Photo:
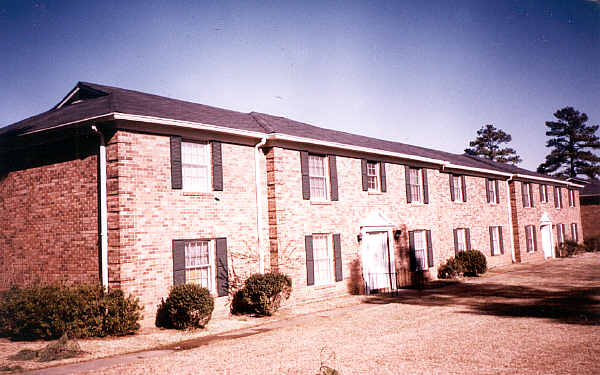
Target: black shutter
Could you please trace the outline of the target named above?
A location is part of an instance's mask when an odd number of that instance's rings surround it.
[[[493,227],[491,226],[489,226],[489,230],[490,244],[490,255],[494,255],[493,248]]]
[[[304,200],[310,200],[310,179],[309,175],[308,156],[308,152],[304,151],[300,151],[301,170],[302,188],[302,194]]]
[[[422,172],[423,192],[423,202],[426,204],[430,203],[429,202],[428,187],[427,170],[426,168],[422,168]]]
[[[449,176],[449,181],[450,193],[451,201],[455,201],[454,183],[454,177],[451,173]]]
[[[367,165],[367,160],[365,159],[361,159],[361,166],[362,186],[362,190],[364,191],[368,191],[368,184]]]
[[[412,198],[410,186],[410,168],[409,166],[405,166],[405,183],[406,191],[407,203],[411,203],[412,202]]]
[[[537,251],[538,249],[537,240],[536,227],[534,224],[532,227],[533,239],[534,249],[532,250]]]
[[[170,139],[171,168],[171,175],[172,189],[182,189],[182,172],[181,149],[181,137],[173,136]]]
[[[527,195],[526,191],[525,182],[521,182],[522,197],[522,201],[523,207],[527,207],[526,205]]]
[[[214,141],[211,142],[212,160],[212,169],[213,191],[223,191],[223,172],[222,159],[221,142]]]
[[[472,250],[471,249],[470,234],[470,230],[469,228],[465,228],[465,235],[466,239],[465,239],[467,250],[468,251]]]
[[[453,229],[454,241],[455,256],[458,255],[459,251],[458,250],[458,236],[457,229]]]
[[[173,267],[173,285],[178,285],[186,283],[185,276],[185,240],[173,240],[172,243]]]
[[[329,155],[328,159],[329,161],[330,184],[331,186],[331,193],[330,195],[331,201],[338,201],[338,182],[337,171],[336,156],[334,155]]]
[[[466,202],[467,200],[467,195],[466,182],[466,178],[463,174],[461,177],[462,192],[463,198],[463,202]]]
[[[502,226],[499,226],[498,228],[499,240],[500,248],[500,252],[503,256],[504,253],[503,238],[503,230]]]
[[[543,192],[544,186],[543,184],[539,184],[539,192],[540,202],[542,202],[543,196]]]
[[[553,186],[554,192],[554,196],[555,208],[559,208],[558,190],[559,189],[555,186]]]
[[[408,232],[409,236],[409,250],[410,266],[410,270],[414,273],[417,269],[417,264],[415,250],[415,243],[414,234],[413,230]]]
[[[219,297],[229,295],[228,272],[227,247],[227,238],[215,238],[216,250],[216,259],[217,263],[216,267],[217,287],[217,294]]]
[[[313,246],[312,235],[306,235],[305,238],[306,263],[307,275],[307,285],[314,285],[314,267]]]
[[[526,247],[528,252],[531,251],[533,251],[533,248],[530,248],[529,242],[531,238],[531,240],[533,240],[530,233],[528,229],[531,226],[527,225],[525,226],[526,242]]]
[[[485,181],[486,187],[486,191],[487,203],[490,203],[491,201],[491,196],[490,192],[489,185],[491,181],[490,179],[486,179]]]
[[[380,162],[380,167],[381,187],[381,192],[386,192],[387,190],[386,171],[385,164],[384,162]]]
[[[428,259],[428,267],[433,267],[434,265],[434,259],[432,245],[431,234],[431,230],[426,230],[427,245]]]
[[[499,204],[500,203],[499,186],[498,180],[494,180],[495,186],[496,202],[497,203]]]
[[[335,281],[342,281],[343,279],[342,263],[341,248],[341,238],[340,234],[333,234],[333,246],[334,254],[335,276]]]

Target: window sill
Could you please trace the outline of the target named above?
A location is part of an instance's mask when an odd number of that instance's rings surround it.
[[[310,203],[312,205],[332,205],[332,202],[330,201],[315,201],[311,200]]]
[[[183,196],[191,196],[208,197],[212,198],[216,196],[215,195],[213,192],[198,192],[184,191],[183,194]]]
[[[329,282],[331,283],[321,284],[316,284],[314,285],[314,289],[317,290],[331,289],[335,287],[336,283],[334,282]]]
[[[379,191],[368,191],[368,195],[383,195],[383,192]]]
[[[426,204],[421,202],[412,202],[410,203],[406,203],[410,206],[413,206],[417,207],[422,206],[426,206]]]

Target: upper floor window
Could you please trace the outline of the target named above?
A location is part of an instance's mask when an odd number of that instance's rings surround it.
[[[522,193],[523,207],[533,207],[533,196],[531,186],[531,184],[529,183],[522,182]]]
[[[374,162],[368,161],[367,164],[368,191],[374,191],[376,192],[381,191],[380,182],[380,165],[378,162]]]
[[[314,155],[310,154],[308,158],[309,169],[310,185],[310,197],[315,200],[327,200],[328,194],[327,172],[327,168],[326,157]]]
[[[411,197],[411,201],[414,203],[423,203],[422,196],[422,186],[421,169],[417,168],[410,168],[409,179],[408,183]]]
[[[562,209],[563,207],[562,199],[562,195],[561,188],[555,186],[554,188],[554,192],[555,208]]]
[[[493,180],[489,179],[485,182],[487,183],[488,191],[488,202],[494,204],[499,203],[498,200],[498,195],[497,184],[498,184],[497,180]]]
[[[548,202],[547,184],[540,184],[539,187],[540,202]]]
[[[181,156],[182,184],[183,190],[193,192],[206,192],[210,190],[211,166],[210,147],[208,143],[203,143],[181,142]]]
[[[575,191],[574,189],[570,189],[568,190],[569,196],[569,206],[571,207],[575,207],[576,203],[575,198]]]
[[[454,198],[455,201],[461,201],[463,200],[462,193],[462,181],[460,177],[461,176],[454,176],[454,175],[451,177],[453,181],[452,191]]]

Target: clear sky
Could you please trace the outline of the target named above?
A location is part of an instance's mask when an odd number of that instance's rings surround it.
[[[486,0],[456,1],[257,1],[58,1],[0,0],[0,127],[50,109],[80,80],[132,89],[245,112],[258,111],[286,117],[324,127],[458,153],[462,152],[481,126],[489,122],[513,135],[512,145],[525,160],[520,166],[534,170],[547,153],[544,121],[551,120],[554,110],[570,105],[590,116],[590,124],[600,124],[600,2],[584,0],[491,1]]]

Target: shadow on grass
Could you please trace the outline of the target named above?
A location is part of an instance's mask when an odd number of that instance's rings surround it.
[[[268,332],[272,329],[260,328],[252,328],[236,333],[229,333],[217,334],[188,340],[162,346],[160,349],[171,350],[188,350],[197,348],[201,346],[205,346],[217,342],[231,340],[247,337],[267,332]]]
[[[462,306],[468,308],[467,313],[508,317],[526,318],[530,317],[551,319],[562,323],[586,325],[600,325],[600,288],[566,288],[560,291],[551,291],[524,286],[487,283],[489,284],[476,284],[459,283],[438,288],[419,290],[401,290],[397,296],[374,296],[366,298],[364,303],[377,304],[383,304],[394,303],[435,307],[448,306]]]

